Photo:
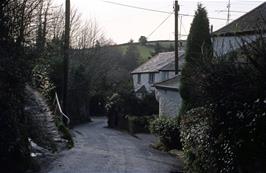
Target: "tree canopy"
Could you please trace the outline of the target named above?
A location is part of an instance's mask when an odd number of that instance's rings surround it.
[[[146,45],[147,41],[147,37],[143,36],[142,35],[139,39],[139,43],[142,45]]]
[[[198,7],[196,13],[195,11],[195,16],[191,25],[190,31],[187,40],[187,44],[186,53],[185,57],[187,64],[193,64],[193,62],[201,60],[203,54],[209,53],[211,50],[212,45],[211,40],[209,25],[209,20],[207,16],[207,12],[205,8],[201,5],[203,4],[198,4]]]

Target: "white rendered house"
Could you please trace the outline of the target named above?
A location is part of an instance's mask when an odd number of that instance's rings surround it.
[[[253,42],[258,39],[258,37],[262,34],[265,38],[266,34],[266,1],[259,6],[237,19],[213,33],[212,34],[212,38],[214,53],[219,56],[224,55],[230,52],[238,49],[245,43],[249,43]]]
[[[153,93],[155,90],[154,84],[170,79],[174,77],[175,77],[175,53],[173,52],[163,52],[165,53],[160,53],[153,57],[148,61],[137,68],[133,71],[131,73],[133,80],[134,89],[135,93],[140,94],[144,92],[151,93]],[[184,51],[179,51],[179,62],[180,66],[182,66],[184,61]]]

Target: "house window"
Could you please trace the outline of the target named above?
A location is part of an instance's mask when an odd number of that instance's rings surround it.
[[[169,72],[167,71],[165,72],[163,72],[163,80],[168,80],[169,78]]]
[[[149,76],[149,83],[154,83],[155,74],[154,73],[150,73]]]
[[[137,77],[137,83],[140,84],[141,82],[141,74],[138,74]]]

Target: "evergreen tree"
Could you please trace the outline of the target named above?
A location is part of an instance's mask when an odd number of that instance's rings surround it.
[[[192,108],[200,105],[200,101],[199,92],[198,88],[194,85],[199,76],[199,72],[198,67],[203,65],[202,61],[205,61],[203,57],[208,57],[208,54],[212,54],[212,46],[209,27],[209,22],[206,9],[201,5],[203,4],[198,4],[198,8],[196,12],[195,11],[195,16],[193,20],[187,40],[187,45],[185,55],[185,64],[182,71],[181,83],[180,92],[183,99],[183,103],[181,113],[186,111]]]
[[[195,63],[202,60],[202,56],[207,53],[210,53],[212,45],[211,43],[211,39],[209,25],[209,20],[207,16],[207,12],[205,8],[201,6],[203,5],[202,4],[198,4],[198,8],[196,12],[195,11],[195,16],[192,23],[189,34],[187,40],[187,45],[185,58],[187,63],[188,64],[195,65],[192,63]]]
[[[139,41],[140,45],[145,46],[147,42],[147,38],[145,36],[141,36],[139,39]]]

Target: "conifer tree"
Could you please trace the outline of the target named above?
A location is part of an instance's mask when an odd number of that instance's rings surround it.
[[[180,92],[183,99],[183,103],[181,113],[199,105],[200,105],[199,91],[197,87],[194,82],[196,81],[199,74],[198,67],[203,63],[203,57],[208,57],[212,52],[212,48],[211,39],[210,35],[209,22],[206,9],[201,5],[203,4],[198,4],[198,8],[196,12],[195,11],[195,16],[191,25],[190,31],[187,40],[187,45],[185,55],[185,64],[182,71],[181,83]]]

